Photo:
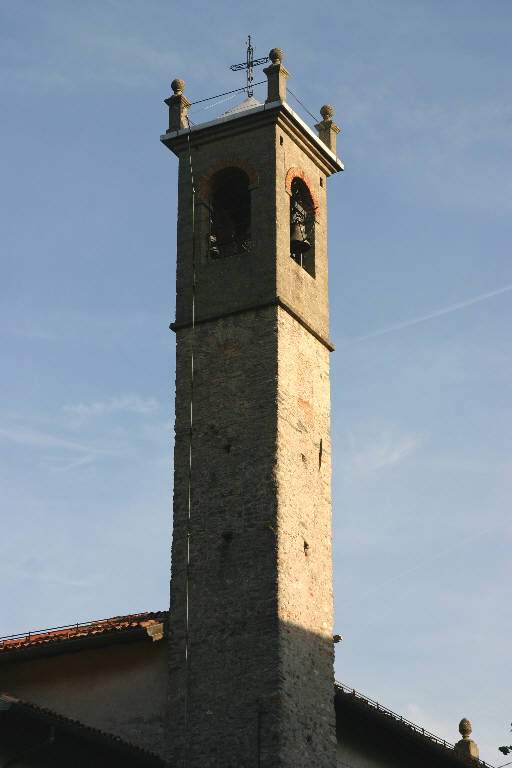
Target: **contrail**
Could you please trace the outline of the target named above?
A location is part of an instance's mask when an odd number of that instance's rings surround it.
[[[384,587],[407,576],[431,565],[435,562],[443,558],[447,555],[465,546],[470,542],[495,530],[500,526],[493,525],[473,533],[453,543],[452,545],[445,548],[414,566],[399,572],[381,582],[375,583],[363,592],[357,595],[355,599],[348,602],[344,603],[344,607],[351,605]]]
[[[398,330],[404,329],[437,317],[457,311],[464,308],[510,291],[512,290],[512,284],[507,284],[506,286],[448,306],[425,315],[388,326],[374,331],[364,335],[348,340],[344,343],[349,344],[378,337]]]

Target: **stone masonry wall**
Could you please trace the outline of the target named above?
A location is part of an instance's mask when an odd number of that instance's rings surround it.
[[[327,227],[326,176],[295,142],[277,125],[276,130],[276,190],[276,293],[315,330],[327,340],[329,337],[328,270],[327,255]],[[292,168],[300,168],[306,176],[313,195],[318,202],[314,237],[315,259],[315,274],[314,278],[298,265],[290,256],[290,192],[287,183],[288,171]]]
[[[186,524],[187,514],[190,354],[193,339],[195,354],[193,457],[189,589],[188,758],[187,767],[255,768],[277,766],[278,723],[276,715],[278,695],[279,645],[276,538],[277,498],[275,475],[276,447],[277,348],[276,307],[264,310],[229,317],[177,333],[177,377],[175,467],[170,629],[169,716],[171,766],[180,766],[185,753],[184,737],[187,678],[185,659],[185,636]]]
[[[280,621],[280,667],[282,675],[283,713],[283,766],[336,766],[335,718],[333,688],[333,607],[331,539],[331,484],[329,351],[284,310],[280,309],[278,317],[278,449],[277,472],[278,500],[278,606]]]
[[[241,133],[224,138],[190,135],[196,189],[213,167],[231,157],[245,159],[257,172],[258,182],[251,192],[253,248],[246,254],[212,262],[202,253],[204,235],[200,211],[192,231],[190,174],[188,152],[180,155],[177,297],[176,425],[169,673],[169,764],[191,768],[335,768],[335,737],[332,668],[332,606],[329,412],[329,350],[316,336],[328,337],[325,175],[279,124],[257,124],[254,129],[241,118]],[[292,165],[304,170],[319,202],[315,235],[316,268],[314,278],[289,257],[289,196],[285,176]],[[187,537],[190,394],[190,357],[194,349],[194,376],[190,542],[190,566],[186,565]],[[192,239],[196,242],[196,329],[184,326],[191,317]],[[281,297],[316,333],[312,334],[283,308],[270,303]],[[185,663],[187,569],[188,573],[189,657]]]
[[[270,307],[259,312],[237,315],[178,332],[174,518],[171,595],[170,668],[170,764],[179,766],[184,754],[185,706],[188,710],[188,765],[233,768],[321,766],[327,768],[335,765],[334,711],[332,673],[332,593],[330,525],[329,352],[282,308]],[[188,702],[185,657],[186,526],[188,503],[188,457],[190,356],[194,336],[194,369],[192,499],[189,580],[189,643]]]
[[[241,133],[234,138],[220,138],[207,142],[191,136],[191,153],[196,191],[200,190],[220,161],[246,159],[255,170],[259,182],[251,186],[252,247],[250,252],[234,256],[228,259],[211,260],[207,257],[208,213],[197,193],[194,228],[192,224],[192,190],[188,149],[179,156],[179,204],[176,321],[180,323],[191,321],[192,283],[192,245],[195,240],[196,283],[195,300],[197,318],[216,316],[270,301],[275,295],[276,274],[275,243],[276,216],[275,207],[275,138],[273,125]]]

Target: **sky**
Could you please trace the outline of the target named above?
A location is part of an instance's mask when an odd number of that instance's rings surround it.
[[[243,76],[228,67],[245,59],[245,39],[250,32],[259,57],[277,45],[284,50],[290,88],[315,115],[328,102],[341,129],[337,146],[346,171],[327,180],[332,355],[333,525],[335,631],[344,637],[336,652],[336,678],[454,743],[460,718],[469,716],[482,758],[497,766],[507,761],[496,748],[509,740],[512,531],[509,510],[512,460],[510,399],[511,359],[512,109],[510,95],[512,5],[506,0],[386,0],[247,2],[92,0],[86,2],[0,0],[1,195],[2,227],[0,341],[2,395],[0,405],[1,635],[168,607],[171,527],[174,336],[167,328],[174,315],[177,160],[158,140],[167,127],[166,97],[173,77],[184,77],[191,102],[244,85]],[[220,103],[196,105],[189,113],[195,123],[208,120],[241,100],[239,94]],[[310,125],[313,121],[290,96],[290,104]]]

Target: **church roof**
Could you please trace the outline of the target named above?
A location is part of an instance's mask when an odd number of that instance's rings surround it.
[[[114,617],[106,619],[23,633],[0,638],[0,661],[7,660],[19,655],[24,657],[36,655],[46,652],[57,653],[76,649],[83,646],[96,645],[140,639],[148,636],[158,640],[163,634],[168,615],[166,611],[133,614]]]
[[[433,759],[438,759],[440,765],[461,766],[462,764],[471,765],[475,768],[494,768],[491,764],[465,755],[454,750],[454,745],[392,711],[384,706],[342,683],[335,682],[335,703],[337,715],[337,722],[343,722],[346,727],[350,727],[347,716],[349,712],[361,725],[364,720],[368,721],[369,732],[377,727],[400,733],[400,740],[404,737],[416,742],[426,748],[432,753]]]
[[[106,731],[90,726],[50,709],[35,704],[7,693],[0,693],[0,710],[11,712],[27,719],[35,719],[42,720],[55,727],[71,733],[75,739],[81,737],[89,741],[100,742],[105,746],[116,752],[120,752],[133,759],[134,763],[130,761],[129,765],[162,767],[165,765],[162,759],[152,752]]]
[[[263,118],[267,115],[280,115],[291,129],[299,133],[302,138],[306,137],[318,154],[332,164],[332,172],[344,170],[343,164],[340,160],[319,137],[310,126],[305,123],[286,101],[277,100],[272,102],[261,103],[253,97],[249,97],[239,104],[212,120],[176,130],[168,129],[166,133],[160,136],[160,140],[174,152],[178,154],[180,150],[176,148],[180,141],[187,143],[188,139],[203,131],[228,132],[233,128],[233,121],[240,119],[246,120],[251,119],[257,120]]]
[[[221,114],[219,119],[230,116],[234,116],[240,113],[258,106],[262,106],[262,102],[258,101],[254,96],[250,96],[243,101],[239,104],[233,107],[222,114]]]

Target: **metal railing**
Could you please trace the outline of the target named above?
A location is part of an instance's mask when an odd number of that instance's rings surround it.
[[[335,686],[344,693],[349,695],[356,699],[360,700],[367,705],[400,723],[433,742],[448,749],[454,749],[454,745],[439,737],[426,729],[421,727],[389,709],[378,702],[369,698],[363,694],[344,684],[336,681]],[[483,768],[495,768],[490,764],[479,760],[478,763]]]
[[[78,630],[82,627],[102,626],[107,627],[111,626],[113,628],[124,622],[136,622],[143,619],[143,617],[151,618],[154,614],[151,612],[147,613],[137,614],[115,617],[108,619],[103,619],[80,622],[37,630],[0,636],[0,645],[4,642],[19,639],[32,639],[38,636],[48,634],[52,632]]]

